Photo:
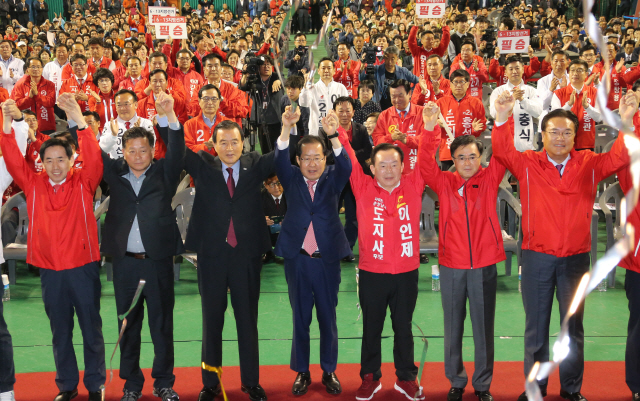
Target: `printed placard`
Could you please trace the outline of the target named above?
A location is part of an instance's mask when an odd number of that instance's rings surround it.
[[[498,31],[497,44],[499,46],[501,54],[520,53],[528,53],[530,41],[530,30],[513,30],[511,31]]]
[[[176,9],[172,7],[161,7],[149,6],[148,10],[149,20],[152,25],[158,24],[157,17],[170,16],[176,16]]]
[[[173,39],[187,39],[187,32],[186,17],[180,16],[158,16],[156,19],[155,29],[156,39],[167,39],[170,37]]]
[[[446,2],[445,0],[416,0],[416,13],[419,18],[442,18],[445,16]]]

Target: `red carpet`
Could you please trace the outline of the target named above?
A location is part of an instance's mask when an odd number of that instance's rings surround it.
[[[306,396],[294,397],[290,391],[295,375],[287,366],[261,366],[261,382],[270,401],[298,399],[303,401],[339,399],[343,400],[355,400],[355,392],[361,382],[358,374],[360,365],[352,364],[338,365],[337,373],[343,387],[343,392],[339,397],[327,394],[321,382],[321,371],[318,365],[313,365],[311,371],[313,382]],[[630,393],[624,379],[624,362],[587,362],[582,393],[591,401],[620,401],[630,400]],[[491,391],[496,401],[514,401],[524,388],[523,373],[523,364],[519,362],[496,362]],[[15,389],[17,401],[51,401],[58,392],[54,382],[55,372],[18,374]],[[428,363],[423,376],[426,400],[444,401],[450,385],[444,375],[444,363]],[[179,394],[182,401],[196,401],[202,386],[199,367],[176,368],[176,383],[174,388]],[[395,378],[393,363],[383,364],[382,389],[372,400],[399,401],[408,399],[393,389]],[[240,392],[240,380],[239,367],[224,367],[223,381],[229,400],[248,400],[248,396]],[[114,380],[107,388],[106,399],[110,401],[119,401],[122,395],[123,381],[117,377],[118,373],[114,370]],[[544,401],[560,401],[559,393],[560,389],[557,371],[550,380],[549,395]],[[159,400],[151,395],[153,382],[150,376],[150,369],[143,369],[147,380],[141,401]],[[468,401],[476,401],[470,382],[463,400]],[[80,383],[80,394],[75,400],[82,401],[87,400],[87,392]],[[471,379],[474,364],[466,364],[468,374]]]

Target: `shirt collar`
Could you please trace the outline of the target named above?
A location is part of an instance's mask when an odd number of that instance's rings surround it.
[[[135,124],[137,121],[139,117],[137,116],[137,112],[130,120],[127,121],[123,120],[119,115],[118,118],[119,122],[125,123],[128,122],[132,124]]]
[[[516,87],[515,85],[511,84],[511,82],[509,81],[507,81],[507,89],[511,90],[512,89]],[[523,86],[524,82],[522,79],[520,83],[517,87],[520,88]]]
[[[66,177],[58,184],[54,183],[50,178],[49,181],[53,188],[56,185],[61,185],[65,183],[66,181]]]
[[[400,186],[401,182],[401,179],[396,186],[389,191],[387,192],[391,193],[397,188]],[[381,184],[376,180],[376,182],[380,188],[384,189],[383,190],[387,191],[387,190],[383,188]]]
[[[568,154],[566,159],[561,163],[558,163],[551,159],[551,158],[547,153],[547,157],[550,162],[555,166],[562,165],[563,167],[566,166],[567,162],[570,160],[571,156],[572,155]]]
[[[396,113],[397,111],[398,115],[401,115],[401,112],[403,111],[407,113],[408,114],[410,110],[411,103],[410,102],[404,110],[399,110],[396,108]]]
[[[146,177],[146,173],[153,163],[153,160],[140,176],[136,178],[139,179],[143,177]],[[131,174],[134,178],[135,176],[135,175],[131,169],[130,167],[129,169],[129,174]]]
[[[583,86],[579,89],[575,88],[572,83],[571,85],[570,83],[570,85],[576,92],[576,94],[579,94],[583,91],[584,87],[584,83]]]
[[[276,197],[272,195],[271,195],[274,200],[281,200],[282,198],[282,193],[280,196]]]
[[[236,163],[231,166],[227,166],[224,162],[220,162],[222,163],[222,168],[226,171],[227,168],[231,167],[234,173],[239,173],[240,162],[239,159]]]

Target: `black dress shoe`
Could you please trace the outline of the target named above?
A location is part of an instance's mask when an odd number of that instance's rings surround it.
[[[427,254],[420,254],[420,262],[421,264],[425,264],[429,262],[429,258]]]
[[[102,401],[102,391],[97,391],[93,392],[89,392],[89,394],[88,401]]]
[[[198,397],[198,401],[213,401],[221,392],[221,387],[219,383],[216,387],[203,387]]]
[[[352,255],[351,255],[344,257],[342,260],[342,261],[350,263],[355,261],[355,257]]]
[[[299,372],[293,384],[292,389],[292,395],[303,395],[307,393],[308,387],[311,383],[311,377],[309,372]]]
[[[459,388],[451,387],[447,395],[447,401],[462,401],[462,396],[465,391],[465,389],[463,388]]]
[[[570,393],[564,390],[560,390],[560,396],[565,399],[572,401],[587,401],[587,399],[586,398],[582,396],[580,392]]]
[[[528,399],[525,391],[518,397],[517,401],[528,401]],[[541,390],[541,395],[544,397],[548,396],[547,395],[547,391],[545,390]]]
[[[640,392],[634,392],[636,393],[632,393],[632,401],[640,401]]]
[[[329,373],[323,372],[322,380],[322,384],[325,385],[327,393],[335,395],[340,394],[342,391],[341,385],[335,373],[336,372]]]
[[[478,397],[479,401],[494,401],[494,399],[488,390],[486,391],[475,391],[475,395]]]
[[[74,398],[78,395],[78,391],[77,388],[71,391],[61,391],[54,399],[54,401],[68,401]]]
[[[255,386],[249,387],[251,386],[245,386],[244,383],[241,387],[241,390],[249,395],[249,399],[252,401],[265,401],[268,399],[264,390],[259,384]]]

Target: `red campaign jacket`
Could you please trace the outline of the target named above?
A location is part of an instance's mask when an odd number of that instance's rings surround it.
[[[546,151],[535,152],[530,150],[521,153],[515,149],[513,139],[514,126],[513,117],[503,124],[494,126],[492,133],[493,158],[505,166],[519,181],[522,206],[523,241],[521,248],[562,257],[590,252],[591,248],[590,226],[592,218],[593,204],[597,189],[598,182],[629,165],[628,151],[624,144],[623,135],[619,135],[610,152],[599,154],[586,150],[578,152],[572,149],[561,179],[555,166],[549,161]]]
[[[219,89],[223,98],[220,103],[219,110],[224,116],[235,121],[241,125],[242,123],[242,118],[249,116],[250,108],[247,99],[246,93],[240,90],[235,86],[230,83],[221,80]],[[204,83],[200,86],[196,92],[196,96],[192,98],[189,108],[189,115],[195,116],[201,113],[201,111],[198,100],[197,93],[203,85],[208,84],[208,80],[204,80]]]
[[[100,117],[100,132],[102,132],[104,125],[109,121],[115,118],[117,118],[118,114],[116,110],[114,95],[117,92],[112,89],[109,93],[105,94],[99,89],[97,93],[101,100],[99,104],[93,96],[89,96],[88,102],[90,110],[98,113]]]
[[[625,78],[626,69],[623,65],[620,73],[616,72],[614,64],[610,70],[609,79],[611,84],[607,104],[607,108],[614,110],[619,108],[619,103],[622,97],[622,88],[627,85]],[[601,62],[595,65],[599,67],[598,68],[599,79],[601,82],[605,72],[605,70],[603,62]],[[589,86],[594,86],[592,81],[592,84]]]
[[[61,76],[61,81],[65,82],[64,81],[70,78],[75,75],[74,74],[72,68],[70,61],[69,63],[65,65],[62,69]],[[92,81],[92,75],[95,73],[96,69],[94,65],[90,63],[87,63],[87,71],[88,79]]]
[[[619,265],[627,269],[640,273],[640,259],[637,254],[639,250],[638,245],[640,238],[636,233],[634,240],[632,251],[621,261]],[[618,173],[619,182],[622,190],[625,194],[631,189],[633,185],[629,168],[627,168]],[[627,218],[627,222],[637,228],[640,227],[640,206],[637,206]],[[640,112],[637,112],[634,116],[633,123],[635,130],[635,134],[638,138],[640,135]]]
[[[127,67],[120,65],[113,71],[114,77],[114,82],[112,86],[115,89],[117,89],[122,81],[123,81],[127,71]]]
[[[216,157],[217,154],[214,148],[210,150],[203,144],[211,139],[214,129],[221,121],[230,120],[218,111],[216,114],[215,121],[211,128],[208,127],[204,121],[202,111],[198,116],[187,121],[184,126],[185,145],[195,153],[202,150]]]
[[[167,92],[172,95],[177,102],[186,103],[186,93],[184,89],[180,80],[169,76],[167,83]],[[148,96],[144,92],[149,85],[149,78],[141,78],[137,83],[134,90],[138,98],[139,102]]]
[[[87,64],[90,65],[95,66],[93,67],[97,70],[99,68],[104,68],[109,69],[113,60],[105,56],[103,56],[99,65],[96,65],[92,57],[88,59]]]
[[[350,97],[354,99],[358,98],[359,75],[361,66],[361,62],[359,61],[348,60],[346,65],[343,69],[343,60],[338,60],[334,62],[335,72],[333,79],[334,81],[342,84],[345,86]]]
[[[411,103],[425,107],[424,106],[430,101],[436,101],[450,94],[451,92],[450,85],[450,81],[445,78],[441,75],[438,81],[440,85],[438,95],[435,95],[433,88],[433,84],[430,77],[427,75],[426,81],[428,90],[426,94],[422,92],[421,87],[418,85],[415,86],[411,99]]]
[[[395,107],[391,107],[384,111],[380,114],[372,136],[375,145],[382,143],[391,143],[401,148],[404,153],[404,167],[403,174],[409,174],[414,170],[418,157],[418,151],[419,137],[423,131],[422,106],[410,104],[410,110],[403,120],[398,113]],[[395,127],[407,135],[406,144],[399,141],[393,141],[391,133]]]
[[[78,103],[83,111],[90,111],[88,101],[91,97],[91,90],[98,92],[99,90],[96,85],[92,81],[92,77],[88,75],[87,79],[83,83],[81,87],[75,75],[71,76],[73,77],[64,81],[61,86],[60,90],[60,94],[69,92],[74,94],[80,91],[84,92],[90,98],[86,101],[79,101]]]
[[[155,101],[153,96],[150,96],[138,101],[137,114],[140,117],[153,121],[154,116],[157,115],[157,111],[155,107]],[[158,160],[164,158],[166,154],[166,145],[162,139],[156,127],[154,127],[156,142],[154,156],[154,158]],[[184,103],[175,102],[174,109],[180,123],[184,126],[188,118],[187,112],[184,107]]]
[[[596,123],[588,114],[582,105],[582,100],[585,93],[588,97],[591,105],[595,105],[597,90],[592,86],[584,85],[582,91],[576,97],[574,104],[571,108],[571,111],[578,116],[579,122],[579,126],[576,134],[574,148],[576,149],[595,148],[595,129]],[[553,93],[557,95],[563,107],[569,100],[574,87],[570,84],[569,84],[563,88],[557,90]]]
[[[198,99],[198,93],[199,89],[204,85],[205,81],[201,74],[194,70],[190,70],[188,73],[184,74],[181,70],[177,69],[179,73],[178,79],[182,82],[183,86],[186,93],[186,104],[189,105],[193,99]]]
[[[436,54],[442,58],[449,45],[450,37],[450,28],[446,24],[442,29],[442,35],[440,43],[438,47],[427,50],[417,44],[417,36],[419,29],[416,25],[412,27],[409,34],[408,41],[409,48],[414,58],[414,64],[413,75],[427,79],[428,75],[426,68],[426,63],[429,56],[433,54]]]
[[[467,94],[458,102],[453,95],[446,96],[436,101],[447,124],[452,130],[454,137],[465,135],[473,135],[477,137],[481,135],[484,130],[474,131],[472,127],[472,121],[476,119],[480,120],[486,129],[486,119],[484,106],[481,101],[474,97],[471,97]],[[451,160],[450,147],[451,142],[443,129],[442,134],[441,143],[439,156],[441,161],[446,160]]]
[[[381,187],[374,178],[364,173],[360,164],[353,161],[350,182],[356,201],[357,208],[359,255],[359,268],[369,272],[384,274],[399,274],[419,269],[419,221],[421,213],[424,181],[418,169],[402,175],[399,186],[390,193]],[[350,144],[345,130],[339,126],[340,140],[352,161],[358,160]],[[405,167],[407,159],[405,153]]]
[[[551,73],[552,71],[552,67],[550,63],[543,59],[541,63],[540,64],[540,71],[541,77],[543,77]]]
[[[623,76],[624,79],[627,84],[627,89],[632,91],[632,87],[636,80],[640,79],[640,65],[637,66],[632,68],[626,69]]]
[[[467,95],[475,97],[482,101],[482,87],[483,83],[489,81],[488,73],[482,57],[474,55],[474,60],[478,60],[478,72],[473,68],[466,69],[470,76],[470,83]],[[450,73],[460,68],[461,55],[457,55],[454,59],[450,68]]]
[[[128,77],[119,82],[118,91],[122,89],[127,89],[135,92],[135,85],[133,82],[131,77]],[[136,82],[136,84],[142,80],[142,74]]]
[[[1,149],[7,161],[7,168],[17,184],[23,189],[26,197],[29,219],[27,257],[27,263],[41,268],[59,271],[75,268],[100,260],[100,255],[96,220],[93,213],[93,200],[95,192],[102,178],[103,166],[101,151],[94,134],[91,129],[78,130],[79,147],[83,150],[85,168],[78,171],[70,170],[65,181],[55,194],[47,173],[35,174],[20,152],[15,140],[15,134],[2,134]]]
[[[40,150],[43,143],[50,138],[48,135],[42,134],[39,130],[36,134],[36,141],[28,141],[27,148],[25,154],[25,159],[28,165],[34,173],[39,173],[43,171],[43,167],[42,162],[40,156]]]
[[[497,82],[497,86],[505,85],[508,81],[508,78],[505,73],[507,67],[499,65],[499,61],[494,58],[493,57],[490,61],[488,72]],[[531,60],[529,65],[524,65],[524,71],[523,78],[525,82],[533,75],[540,70],[540,63],[538,59],[534,57]]]
[[[440,264],[452,268],[462,269],[481,268],[506,260],[503,244],[501,229],[496,210],[498,189],[506,170],[499,162],[492,160],[488,168],[481,167],[475,175],[466,181],[456,172],[441,171],[435,160],[436,149],[440,144],[440,127],[436,126],[434,131],[424,131],[422,138],[427,146],[420,145],[420,170],[425,183],[437,193],[440,205],[439,224],[439,248],[438,255]],[[462,197],[458,191],[464,186]]]
[[[56,100],[56,88],[54,83],[41,77],[40,81],[37,86],[38,94],[32,98],[28,96],[31,89],[31,77],[26,75],[26,78],[18,82],[14,87],[11,94],[11,98],[16,101],[17,106],[21,110],[29,109],[35,113],[37,117],[39,129],[43,131],[56,130],[56,124],[55,120],[54,107]]]

